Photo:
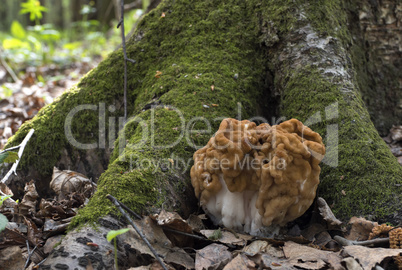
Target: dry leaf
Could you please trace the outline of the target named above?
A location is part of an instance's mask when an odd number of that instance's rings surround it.
[[[156,224],[153,220],[148,217],[144,217],[141,221],[134,221],[135,224],[146,237],[149,242],[152,243],[153,248],[157,251],[157,253],[165,257],[170,251],[173,246],[169,239],[165,235],[161,227]],[[130,230],[126,233],[122,235],[118,236],[124,243],[124,245],[129,245],[131,249],[135,250],[136,253],[141,260],[140,255],[146,254],[154,257],[153,253],[149,249],[148,247],[134,229],[129,225]]]
[[[255,263],[249,259],[245,255],[241,254],[239,254],[222,269],[225,270],[236,270],[251,269],[255,269]]]
[[[165,256],[164,261],[168,263],[172,263],[176,265],[180,265],[186,269],[194,269],[195,267],[195,263],[192,257],[182,249],[175,247]]]
[[[178,213],[174,212],[168,212],[163,210],[158,214],[152,215],[151,218],[156,221],[158,225],[164,227],[183,232],[192,234],[192,228],[188,225],[186,221],[182,219]],[[193,240],[187,236],[179,234],[169,231],[165,231],[166,235],[173,244],[177,246],[190,246]]]
[[[317,202],[319,212],[322,218],[326,221],[328,229],[333,230],[339,230],[341,229],[342,221],[338,220],[335,216],[330,208],[324,199],[320,197],[318,197]]]
[[[166,16],[165,12],[162,12],[161,17],[162,18],[164,18]]]
[[[243,234],[235,234],[229,231],[223,230],[221,232],[221,237],[216,241],[226,244],[230,244],[239,246],[243,246],[247,244],[247,241],[252,239],[252,236]],[[208,238],[209,238],[213,235],[216,230],[202,230],[199,232]]]
[[[284,253],[289,262],[296,267],[299,267],[305,269],[320,269],[324,267],[329,267],[332,269],[344,269],[341,263],[342,257],[337,253],[332,252],[328,251],[325,251],[305,246],[292,242],[286,242],[283,248]]]
[[[162,74],[162,72],[158,70],[157,72],[156,70],[155,78],[160,78]]]
[[[265,241],[259,240],[255,240],[257,241],[254,241],[249,245],[245,247],[244,247],[242,251],[247,255],[250,256],[254,256],[258,254],[259,253],[264,253],[268,247],[269,245],[269,243]]]
[[[402,249],[397,249],[375,248],[371,248],[355,245],[350,246],[345,246],[342,252],[343,257],[350,256],[357,260],[363,268],[365,270],[370,270],[375,267],[376,264],[380,264],[384,259],[402,254]]]
[[[91,187],[92,185],[91,181],[84,175],[70,170],[65,170],[61,171],[54,167],[53,172],[52,179],[50,183],[50,188],[58,195],[58,199],[61,200],[67,198],[67,194],[68,195],[75,192],[84,192],[86,189]]]
[[[229,262],[232,258],[232,254],[228,251],[226,246],[214,243],[214,244],[209,245],[202,249],[196,251],[195,268],[197,270],[207,269],[212,270],[220,269]]]
[[[39,196],[36,190],[36,187],[33,180],[32,180],[28,183],[26,183],[24,190],[24,196],[20,204],[18,205],[19,213],[24,216],[30,216],[35,214],[36,212],[37,199]]]
[[[215,87],[214,85],[211,85],[211,90],[214,91]]]
[[[356,217],[352,217],[349,222],[348,224],[352,226],[351,227],[349,234],[345,238],[349,240],[355,241],[358,240],[360,241],[367,240],[372,230],[375,226],[378,226],[378,223],[376,222],[369,221],[361,217],[360,218]]]

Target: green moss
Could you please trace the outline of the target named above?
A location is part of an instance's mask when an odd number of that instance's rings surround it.
[[[116,212],[105,196],[110,193],[138,213],[160,208],[173,191],[165,188],[172,187],[181,195],[189,182],[188,166],[186,171],[170,165],[175,156],[191,165],[191,157],[195,149],[194,145],[203,146],[216,130],[222,117],[237,117],[239,105],[242,119],[257,115],[257,111],[267,99],[269,86],[265,81],[268,68],[283,75],[275,77],[275,86],[283,91],[281,99],[281,115],[298,118],[304,122],[316,112],[321,112],[322,121],[310,126],[324,136],[327,143],[339,137],[338,153],[329,151],[326,158],[330,161],[340,161],[337,167],[323,166],[320,189],[320,193],[332,204],[339,217],[344,218],[350,215],[374,213],[380,217],[393,212],[400,202],[400,187],[401,171],[372,125],[357,89],[344,94],[339,87],[322,76],[315,67],[307,66],[297,71],[292,69],[274,70],[274,62],[266,62],[268,52],[274,55],[279,46],[263,47],[260,43],[273,33],[283,38],[296,27],[297,19],[294,15],[304,6],[306,16],[321,35],[331,35],[341,40],[344,45],[352,39],[344,27],[345,17],[339,6],[340,0],[317,1],[309,2],[284,0],[264,2],[258,1],[182,1],[166,0],[144,17],[127,46],[128,57],[136,60],[137,64],[128,63],[128,113],[135,118],[125,126],[118,139],[107,170],[99,179],[97,192],[87,205],[72,222],[71,227],[88,222],[94,222],[101,216]],[[24,124],[21,129],[10,141],[9,145],[18,144],[31,127],[37,130],[27,147],[20,168],[32,167],[48,178],[63,148],[74,149],[64,135],[64,122],[71,109],[81,104],[105,105],[107,118],[122,116],[123,78],[123,58],[121,49],[112,54],[95,69],[85,76],[78,85],[67,92],[58,100],[45,108],[31,121]],[[78,142],[89,143],[97,142],[99,134],[98,111],[85,110],[75,115],[71,131]],[[339,113],[336,117],[326,117],[325,107],[338,103]],[[340,136],[325,133],[329,125],[337,125]],[[157,146],[167,143],[175,145],[166,149]],[[177,175],[182,175],[183,180],[173,183],[172,179],[178,179]],[[115,112],[108,111],[109,105],[117,107]],[[157,103],[160,107],[152,109],[148,105]],[[201,121],[191,122],[192,117],[199,117]],[[203,119],[207,119],[212,124],[208,128]],[[180,119],[176,107],[183,114]],[[152,161],[145,167],[146,159]],[[188,129],[198,131],[186,133]],[[149,136],[143,136],[147,129]],[[159,78],[154,75],[161,71]],[[161,17],[163,11],[167,16]]]
[[[128,206],[139,213],[155,208],[161,208],[172,191],[166,189],[171,186],[181,194],[188,184],[194,146],[203,146],[213,134],[224,117],[237,117],[237,107],[241,106],[242,119],[255,115],[259,98],[264,87],[264,75],[266,71],[263,60],[265,54],[258,41],[258,21],[255,17],[259,9],[252,4],[241,1],[227,1],[218,4],[207,1],[183,1],[173,7],[171,1],[163,1],[159,7],[148,14],[140,24],[133,39],[142,38],[137,43],[132,40],[128,43],[129,57],[137,61],[136,65],[130,66],[128,88],[132,90],[130,110],[135,117],[131,123],[127,124],[116,143],[109,167],[100,179],[99,189],[90,202],[72,222],[72,226],[95,221],[99,217],[112,212],[114,208],[106,201],[105,196],[109,193],[115,196]],[[156,108],[149,108],[148,104],[156,102],[160,105]],[[182,175],[183,181],[177,181],[177,175]],[[172,146],[167,148],[158,147],[167,144]],[[152,162],[149,168],[145,166],[148,161]],[[180,210],[180,205],[176,205],[174,210]],[[163,11],[167,17],[160,18]],[[200,120],[190,121],[197,116]],[[120,147],[123,142],[128,144],[124,147]],[[211,123],[209,128],[204,120]],[[158,79],[157,71],[161,72]],[[122,154],[118,149],[124,149]]]
[[[402,169],[381,138],[372,123],[359,91],[359,84],[353,81],[354,85],[340,85],[324,75],[314,66],[305,66],[301,69],[292,69],[289,62],[281,69],[286,71],[279,75],[280,79],[275,81],[276,88],[282,89],[281,108],[281,114],[289,118],[297,118],[309,124],[311,128],[322,135],[327,146],[327,154],[322,164],[321,181],[319,188],[319,195],[325,198],[331,206],[338,218],[346,220],[354,215],[371,216],[381,220],[393,219],[400,209],[402,197],[401,193]],[[306,15],[320,35],[325,36],[331,35],[337,38],[344,44],[351,40],[349,32],[344,23],[345,17],[345,12],[334,5],[337,1],[315,1],[321,3],[316,5],[310,3]],[[309,51],[311,55],[321,60],[320,52]],[[335,108],[335,114],[330,113],[330,107]]]

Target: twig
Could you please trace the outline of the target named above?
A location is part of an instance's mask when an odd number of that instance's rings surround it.
[[[117,26],[117,28],[121,27],[122,43],[124,58],[124,120],[126,123],[127,117],[127,61],[128,61],[135,64],[137,62],[134,60],[130,59],[127,57],[126,48],[125,34],[124,27],[124,9],[125,11],[124,4],[124,0],[121,0],[121,15],[120,13],[121,18]]]
[[[371,245],[375,246],[379,246],[390,243],[389,242],[389,238],[381,238],[363,241],[355,241],[349,240],[337,235],[337,236],[334,237],[334,240],[340,244],[342,246],[358,245],[365,246],[371,246]]]
[[[12,69],[2,57],[0,57],[1,64],[3,65],[3,66],[7,71],[15,82],[18,82],[19,80],[18,78]],[[2,51],[0,49],[0,51],[2,55]]]
[[[46,257],[45,259],[44,259],[34,266],[36,266],[37,267],[44,263],[47,259]]]
[[[20,148],[20,145],[12,147],[2,150],[1,152],[0,150],[0,154],[6,152],[14,150]]]
[[[32,136],[34,132],[34,129],[31,129],[26,136],[22,142],[19,146],[19,150],[18,153],[19,159],[14,163],[9,171],[3,178],[1,181],[1,183],[5,183],[11,174],[14,173],[16,176],[16,169],[18,165],[22,155],[25,147],[28,142]]]
[[[164,227],[162,225],[162,229],[170,232],[179,234],[187,236],[201,240],[208,240],[203,237],[196,235],[180,231],[171,228],[165,227]],[[130,214],[136,218],[140,220],[143,218],[128,207],[122,203],[120,202],[119,202],[121,207],[124,209]]]
[[[143,218],[128,207],[122,203],[120,202],[119,202],[122,208],[129,212],[131,215],[140,220]]]
[[[28,255],[28,257],[25,264],[24,268],[25,270],[28,266],[28,264],[33,254],[37,247],[37,244],[31,252],[30,250],[28,240],[26,240]]]
[[[162,261],[161,259],[154,248],[152,246],[146,238],[141,232],[130,217],[124,210],[121,205],[121,204],[116,198],[109,194],[106,197],[114,204],[129,222],[131,224],[138,234],[146,244],[154,255],[164,270],[168,270],[168,269]]]
[[[162,226],[162,229],[170,232],[186,236],[194,238],[200,240],[208,241],[209,240],[205,238],[194,234],[184,232],[176,230],[171,228],[165,227]]]

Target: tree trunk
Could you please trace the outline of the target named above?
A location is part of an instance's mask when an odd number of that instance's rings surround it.
[[[112,155],[110,153],[117,129],[122,127],[123,103],[123,51],[119,49],[83,78],[80,83],[44,109],[31,121],[24,124],[7,146],[17,145],[32,127],[36,130],[20,163],[19,177],[25,181],[35,179],[39,192],[47,189],[53,166],[63,169],[69,168],[99,179],[97,193],[73,221],[73,226],[89,224],[116,211],[104,196],[112,194],[135,211],[143,214],[163,209],[174,210],[186,216],[197,207],[190,182],[189,171],[195,149],[206,144],[223,118],[229,117],[262,121],[267,118],[270,125],[293,116],[321,134],[327,147],[327,154],[323,161],[319,194],[327,200],[339,218],[346,219],[354,215],[370,216],[378,220],[396,223],[401,220],[401,189],[402,169],[376,131],[361,97],[356,69],[361,60],[353,52],[367,49],[355,43],[347,25],[353,23],[348,15],[358,12],[345,1],[256,1],[182,1],[166,0],[144,17],[133,36],[127,43],[128,58],[136,60],[136,64],[128,63],[128,113],[132,116],[119,134]],[[78,265],[76,251],[66,241],[60,246],[70,254],[66,257],[51,255],[45,264],[54,265],[62,260],[68,265]],[[24,185],[15,178],[8,183],[16,190]]]

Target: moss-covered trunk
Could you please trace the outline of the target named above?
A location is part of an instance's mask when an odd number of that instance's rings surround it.
[[[127,45],[128,57],[137,61],[128,65],[128,112],[131,117],[117,140],[106,170],[99,178],[97,193],[74,220],[74,224],[93,221],[114,211],[104,195],[110,193],[139,213],[162,208],[188,213],[196,206],[189,180],[192,153],[201,146],[213,135],[223,117],[268,119],[271,124],[277,120],[294,117],[299,118],[325,138],[328,153],[324,160],[319,191],[321,196],[328,200],[338,216],[345,219],[353,215],[373,215],[378,219],[393,221],[400,215],[402,170],[377,133],[361,98],[350,52],[354,47],[347,25],[347,13],[341,0],[293,1],[184,1],[166,0],[145,16]],[[44,187],[48,183],[53,165],[78,170],[97,177],[106,166],[110,145],[122,114],[123,74],[122,51],[118,49],[59,99],[42,110],[32,121],[25,123],[9,145],[17,144],[31,127],[37,130],[25,151],[20,173],[28,182],[32,177]]]

